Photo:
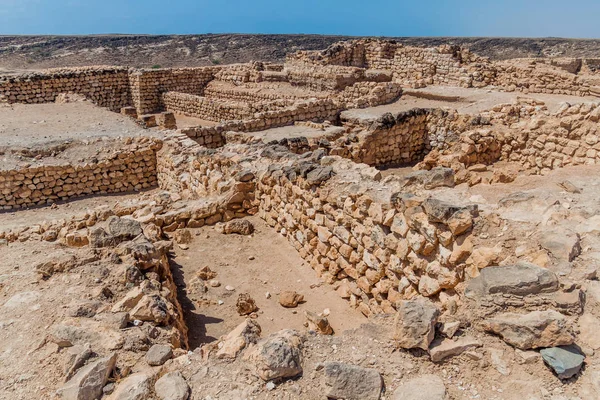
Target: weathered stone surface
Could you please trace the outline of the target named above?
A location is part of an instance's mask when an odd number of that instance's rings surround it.
[[[567,230],[563,230],[559,231],[547,231],[543,232],[540,238],[540,245],[550,253],[554,257],[559,260],[571,262],[581,253],[581,241],[579,235],[574,232]]]
[[[219,345],[219,349],[217,352],[217,357],[222,359],[227,358],[231,359],[236,357],[239,352],[244,349],[247,345],[256,343],[260,337],[261,329],[260,325],[254,320],[250,319],[247,319],[240,324],[233,330],[221,338]]]
[[[581,340],[581,342],[595,350],[600,349],[600,334],[598,330],[600,329],[600,319],[599,319],[590,313],[586,312],[585,314],[580,317],[578,321],[579,329],[578,341]]]
[[[248,315],[258,310],[258,308],[253,298],[247,293],[241,293],[238,297],[236,304],[238,314],[243,316]]]
[[[471,280],[468,285],[465,291],[465,295],[469,298],[474,299],[496,294],[510,294],[523,296],[525,295],[552,292],[558,290],[558,280],[555,274],[550,270],[528,263],[521,263],[516,265],[500,266],[496,266],[485,268],[480,272],[480,276]]]
[[[333,169],[328,166],[324,167],[319,167],[313,170],[307,174],[306,180],[308,184],[314,185],[318,185],[325,181],[329,180],[333,175]]]
[[[175,372],[171,372],[164,375],[159,379],[156,382],[154,386],[155,392],[158,398],[162,400],[187,400],[189,397],[190,389],[186,381],[181,373],[179,371]]]
[[[293,308],[297,307],[300,302],[304,301],[304,296],[293,291],[285,291],[280,293],[279,298],[279,302],[281,306],[288,308]]]
[[[440,362],[446,358],[459,355],[467,350],[481,346],[480,342],[472,338],[464,337],[466,338],[461,338],[455,341],[451,339],[437,340],[433,342],[429,351],[432,362]]]
[[[547,364],[555,371],[559,378],[564,379],[570,378],[578,373],[584,363],[585,357],[576,346],[570,346],[554,347],[543,349],[540,352],[545,363]]]
[[[430,301],[425,299],[415,299],[417,300],[400,301],[395,321],[395,329],[394,338],[400,347],[407,349],[416,348],[427,350],[435,335],[435,325],[440,312],[435,305]]]
[[[558,346],[571,344],[574,340],[573,336],[568,328],[568,322],[562,314],[552,310],[545,311],[536,311],[525,314],[508,313],[500,314],[483,322],[484,329],[499,335],[508,343],[522,350],[526,350],[534,348]]]
[[[149,398],[151,390],[151,383],[152,379],[149,375],[142,373],[137,373],[129,376],[119,383],[115,391],[110,395],[109,400],[144,400]]]
[[[309,330],[312,330],[320,334],[327,335],[333,335],[333,329],[330,325],[328,319],[324,316],[309,311],[305,311],[305,315],[308,325]]]
[[[159,344],[154,344],[148,351],[145,356],[146,361],[149,365],[154,366],[158,366],[163,364],[172,357],[173,354],[171,346],[167,345]]]
[[[107,220],[108,232],[109,234],[121,240],[130,240],[136,237],[142,233],[142,229],[141,225],[138,221],[131,219],[125,218],[121,218],[116,216],[112,216]]]
[[[377,400],[380,398],[383,385],[383,381],[380,373],[376,370],[338,362],[327,362],[324,367],[324,371],[326,379],[325,384],[327,388],[326,396],[331,399],[362,400]]]
[[[86,400],[99,398],[102,394],[102,390],[115,366],[117,355],[113,353],[111,356],[98,359],[89,363],[80,369],[58,392],[64,400]]]
[[[236,219],[223,224],[222,229],[224,234],[234,234],[249,235],[254,232],[254,226],[250,220],[244,219]]]
[[[397,388],[392,397],[392,400],[444,400],[446,397],[446,389],[442,380],[438,375],[424,375],[409,379],[403,383]]]
[[[265,381],[281,378],[293,377],[302,373],[302,348],[303,338],[297,331],[291,330],[283,330],[272,334],[266,338],[258,342],[255,349],[248,357],[254,364],[258,376]]]
[[[430,170],[423,178],[423,182],[424,188],[430,190],[439,187],[454,187],[454,171],[450,168],[441,167],[437,167]]]

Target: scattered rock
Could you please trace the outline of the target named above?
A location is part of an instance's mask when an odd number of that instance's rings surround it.
[[[570,346],[565,346],[542,349],[540,352],[545,363],[551,367],[556,373],[560,379],[568,379],[577,374],[584,363],[585,357],[576,346],[572,345]]]
[[[308,325],[308,329],[316,332],[323,335],[332,335],[334,331],[330,325],[328,319],[324,316],[309,311],[305,311],[305,315]]]
[[[485,330],[497,334],[502,337],[504,341],[522,350],[526,350],[536,348],[558,346],[571,344],[574,340],[573,335],[569,332],[566,318],[561,314],[553,310],[535,311],[527,314],[503,313],[484,321],[483,325]]]
[[[302,373],[301,356],[303,339],[297,331],[291,330],[283,330],[272,334],[266,338],[258,342],[255,349],[247,358],[254,362],[256,370],[258,376],[265,381],[281,378],[287,378],[296,376]]]
[[[221,338],[219,345],[219,349],[216,354],[219,359],[227,358],[231,359],[236,357],[238,353],[250,344],[255,344],[260,337],[261,329],[260,325],[254,320],[250,319],[247,319],[239,325],[233,330]]]
[[[436,375],[424,375],[410,379],[397,388],[392,397],[392,400],[444,400],[446,397],[446,388],[441,378]]]
[[[249,235],[254,232],[254,226],[250,220],[244,219],[236,219],[225,223],[222,227],[222,233],[227,234],[234,234]]]
[[[535,294],[553,292],[558,289],[558,280],[555,274],[549,270],[530,263],[520,263],[516,265],[498,266],[488,267],[481,270],[479,277],[470,280],[465,291],[465,295],[469,298],[476,299],[496,294],[509,294],[523,296],[531,294]]]
[[[86,400],[100,398],[104,387],[111,373],[115,366],[117,355],[113,353],[111,356],[98,359],[89,363],[80,369],[63,387],[58,390],[59,395],[65,400]]]
[[[174,237],[176,243],[186,245],[191,243],[193,239],[192,235],[190,230],[186,229],[180,229],[175,232]]]
[[[109,398],[109,400],[145,400],[150,397],[151,387],[151,378],[149,375],[142,373],[137,373],[129,376],[119,383],[116,389]]]
[[[325,384],[327,388],[326,396],[331,399],[362,400],[377,400],[380,398],[383,385],[383,381],[380,373],[376,370],[338,362],[327,362],[324,367],[324,371],[326,379]]]
[[[190,389],[186,381],[181,373],[179,371],[175,372],[171,372],[166,374],[156,381],[154,387],[157,397],[162,400],[187,400],[190,393]]]
[[[236,304],[238,314],[242,316],[248,315],[258,310],[258,308],[253,298],[252,299],[248,293],[241,293],[238,297]]]
[[[433,342],[429,351],[432,362],[440,362],[446,358],[459,355],[467,350],[481,346],[480,342],[472,338],[464,337],[466,338],[461,338],[455,341],[451,339],[437,340]]]
[[[558,231],[544,231],[540,238],[540,243],[541,247],[548,251],[552,256],[561,261],[571,262],[578,256],[581,254],[581,240],[578,234],[568,230],[562,230]]]
[[[435,335],[435,326],[439,315],[439,311],[435,305],[430,301],[426,299],[418,299],[414,300],[407,300],[399,302],[398,310],[395,321],[395,331],[394,338],[400,347],[405,349],[418,348],[427,350]]]
[[[150,348],[146,354],[145,358],[147,363],[151,366],[158,366],[162,365],[173,356],[172,349],[170,345],[156,344]]]
[[[199,279],[204,280],[206,281],[214,278],[217,276],[216,272],[212,271],[208,266],[203,266],[196,274],[196,275]]]
[[[288,308],[293,308],[297,307],[300,302],[304,301],[304,296],[293,291],[285,291],[280,293],[279,298],[279,302],[281,306]]]

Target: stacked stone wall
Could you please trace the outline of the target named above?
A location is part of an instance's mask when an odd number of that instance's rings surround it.
[[[160,141],[140,139],[139,142],[129,145],[124,144],[123,149],[100,161],[81,165],[74,165],[70,163],[52,165],[42,164],[38,166],[0,170],[0,210],[9,210],[24,207],[42,205],[86,195],[114,193],[140,190],[156,186],[156,152],[161,146]]]
[[[131,104],[131,99],[127,69],[116,67],[89,67],[83,68],[58,69],[15,76],[0,77],[0,102],[34,104],[54,102],[61,93],[75,93],[83,96],[99,106],[106,107],[112,110],[116,111]]]
[[[450,290],[464,279],[464,262],[469,253],[469,233],[476,210],[472,207],[459,207],[432,199],[426,199],[389,190],[389,185],[382,185],[373,180],[378,173],[363,165],[352,165],[343,160],[328,158],[334,162],[333,168],[318,166],[307,174],[299,164],[298,169],[273,166],[260,176],[257,193],[260,197],[260,215],[271,226],[285,236],[322,279],[336,286],[338,293],[365,314],[394,312],[397,300],[411,298],[418,294],[425,296],[434,296],[444,290]],[[353,178],[340,177],[339,181],[324,184],[315,182],[315,178],[325,176],[332,171],[343,175],[345,171],[353,171]]]
[[[165,107],[162,101],[162,94],[166,92],[177,92],[197,95],[201,95],[207,83],[214,79],[215,75],[222,67],[199,67],[197,68],[184,68],[145,70],[132,71],[130,75],[130,81],[133,104],[136,108],[138,115],[146,114],[156,112],[161,110]]]

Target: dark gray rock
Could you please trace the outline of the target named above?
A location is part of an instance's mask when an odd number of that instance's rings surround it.
[[[122,218],[116,216],[112,216],[107,220],[108,224],[108,233],[113,236],[121,240],[130,240],[136,237],[142,233],[142,228],[140,223],[132,219]]]
[[[486,267],[480,271],[480,276],[471,280],[468,285],[465,291],[465,295],[469,298],[474,299],[496,294],[509,294],[523,296],[531,294],[535,294],[553,292],[558,289],[558,280],[555,274],[549,270],[530,263],[521,263],[514,265]]]
[[[307,174],[306,180],[309,184],[314,185],[318,185],[330,179],[333,175],[333,169],[328,166],[324,167],[319,167],[313,170]]]
[[[545,363],[551,367],[556,373],[560,379],[567,379],[577,374],[580,370],[584,362],[585,358],[577,346],[572,345],[568,346],[564,346],[542,349],[540,352]]]

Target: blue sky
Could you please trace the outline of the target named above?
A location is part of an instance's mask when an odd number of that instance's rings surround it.
[[[0,34],[84,34],[117,33],[177,34],[236,32],[241,33],[301,33],[388,36],[473,36],[556,37],[600,38],[600,0],[500,0],[426,1],[420,0],[239,0],[0,0]]]

